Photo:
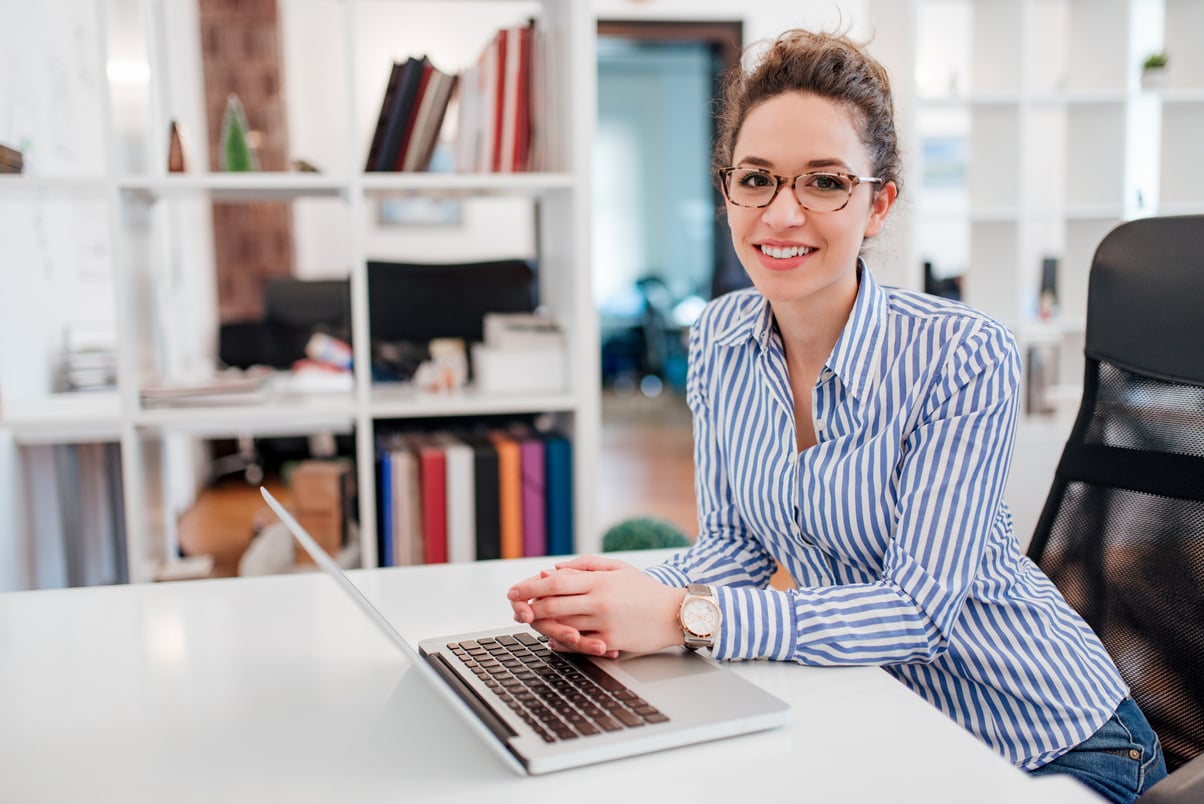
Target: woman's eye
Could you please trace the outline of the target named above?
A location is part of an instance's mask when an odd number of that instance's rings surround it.
[[[771,176],[765,173],[754,171],[748,171],[738,176],[738,183],[744,187],[756,189],[773,186],[774,182]]]
[[[848,188],[848,183],[839,176],[828,174],[813,174],[806,183],[806,186],[811,189],[827,192],[847,192]]]

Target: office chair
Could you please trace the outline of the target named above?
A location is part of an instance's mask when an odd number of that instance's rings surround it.
[[[1204,802],[1204,313],[1204,215],[1136,220],[1118,226],[1099,244],[1089,274],[1083,397],[1028,554],[1040,566],[1099,635],[1162,742],[1172,775],[1143,796],[1142,802]]]

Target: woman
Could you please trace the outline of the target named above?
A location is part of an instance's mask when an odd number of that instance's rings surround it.
[[[692,329],[687,397],[694,416],[696,487],[701,531],[693,547],[647,573],[606,558],[581,557],[517,584],[508,593],[517,619],[546,634],[557,648],[607,656],[679,645],[709,647],[717,660],[763,658],[821,665],[880,665],[1016,765],[1035,773],[1068,772],[1115,801],[1130,801],[1166,772],[1159,744],[1098,639],[1020,550],[1003,497],[1017,417],[1019,364],[1015,343],[1003,325],[961,304],[877,284],[860,255],[864,240],[880,233],[900,189],[900,165],[888,78],[883,68],[847,37],[791,31],[778,38],[752,72],[738,71],[727,87],[715,157],[736,252],[755,287],[713,300]],[[788,570],[797,587],[780,592],[767,586],[778,564]]]

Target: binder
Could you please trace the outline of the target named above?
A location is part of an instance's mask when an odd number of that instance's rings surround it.
[[[473,483],[474,487],[475,557],[479,560],[497,559],[501,557],[500,516],[500,485],[498,452],[492,441],[484,434],[463,432],[458,434],[460,438],[472,450]]]
[[[521,460],[519,444],[514,438],[502,431],[490,431],[489,436],[498,454],[500,558],[521,558],[523,554],[523,530]]]
[[[418,462],[412,445],[407,437],[399,436],[390,454],[393,483],[393,524],[392,531],[394,566],[419,565],[425,563],[425,553],[422,536],[422,523],[423,515]]]
[[[377,157],[372,167],[374,171],[392,171],[397,159],[397,155],[411,120],[424,70],[424,60],[411,57],[403,65],[398,87],[393,98]]]
[[[446,467],[446,526],[447,560],[454,563],[476,560],[476,547],[474,455],[474,449],[451,433],[439,433],[437,439],[444,452]]]
[[[392,65],[370,147],[365,170],[370,171],[374,170],[380,155],[389,116],[392,107],[395,102],[403,69],[403,64],[395,61]]]
[[[544,434],[547,548],[548,555],[568,555],[574,553],[573,522],[573,487],[572,444],[563,434],[553,431]]]
[[[532,430],[522,430],[515,434],[520,450],[520,467],[522,507],[523,556],[538,556],[547,555],[545,476],[545,442]]]
[[[378,498],[377,540],[379,563],[380,567],[390,567],[395,565],[393,530],[394,513],[393,508],[393,492],[392,465],[390,449],[383,440],[378,446],[377,467],[377,476],[379,493]]]
[[[448,558],[446,485],[447,481],[446,459],[443,448],[435,437],[428,434],[420,434],[412,437],[416,448],[418,470],[420,481],[422,514],[421,519],[421,538],[424,550],[426,564],[446,563]]]

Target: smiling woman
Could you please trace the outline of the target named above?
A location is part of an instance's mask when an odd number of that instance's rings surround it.
[[[695,481],[700,534],[691,548],[647,572],[607,558],[577,558],[520,582],[508,592],[517,619],[544,633],[558,648],[612,656],[619,650],[651,651],[674,645],[710,649],[717,659],[773,659],[814,665],[879,665],[1016,765],[1031,772],[1069,773],[1113,801],[1128,802],[1166,773],[1160,746],[1097,637],[1035,566],[1023,556],[1003,497],[1018,412],[1019,360],[1013,336],[998,321],[956,302],[878,284],[861,254],[864,242],[881,232],[899,190],[900,165],[888,75],[863,47],[845,37],[797,30],[780,35],[750,71],[736,70],[727,88],[714,158],[736,252],[754,287],[714,299],[691,329],[687,397],[693,416]],[[779,563],[798,584],[783,591],[769,585]],[[700,621],[694,607],[714,613]]]

